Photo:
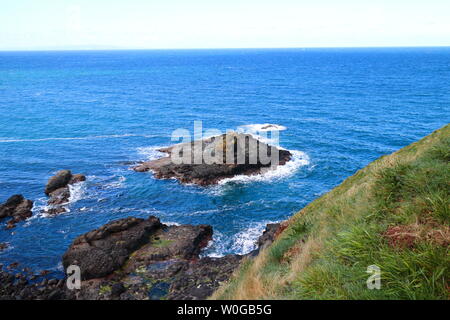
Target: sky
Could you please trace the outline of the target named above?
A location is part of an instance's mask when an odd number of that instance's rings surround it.
[[[418,46],[450,46],[450,0],[268,0],[47,0],[1,0],[0,11],[0,50],[98,49],[150,49],[201,48],[268,48]]]

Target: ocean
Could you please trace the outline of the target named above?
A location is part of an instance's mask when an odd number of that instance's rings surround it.
[[[15,193],[35,201],[33,217],[10,230],[0,227],[0,242],[7,242],[10,247],[0,253],[0,263],[17,262],[36,271],[44,269],[62,273],[61,257],[74,238],[113,220],[130,216],[143,217],[155,215],[168,224],[211,224],[214,229],[214,239],[202,255],[219,256],[230,253],[244,254],[254,249],[254,243],[267,223],[283,221],[380,156],[389,154],[419,139],[450,122],[450,48],[379,48],[375,49],[269,49],[31,52],[0,52],[0,203]],[[216,186],[204,187],[180,184],[174,180],[155,180],[150,173],[140,173],[130,170],[131,162],[158,158],[157,148],[173,144],[170,134],[181,127],[193,131],[194,121],[202,121],[204,129],[235,130],[243,126],[251,131],[267,124],[279,125],[280,146],[293,152],[294,160],[286,166],[259,176],[232,178]],[[41,212],[47,203],[44,189],[47,179],[62,168],[87,175],[87,181],[73,187],[69,212],[55,216],[47,216]]]

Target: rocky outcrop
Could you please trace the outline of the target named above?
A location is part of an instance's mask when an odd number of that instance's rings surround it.
[[[25,199],[22,195],[12,195],[4,204],[0,205],[0,219],[10,218],[7,224],[8,229],[15,227],[16,223],[27,219],[33,215],[31,210],[33,206],[33,201]]]
[[[82,279],[89,279],[103,277],[122,267],[125,262],[131,253],[149,241],[149,237],[157,230],[161,228],[161,224],[158,218],[152,216],[147,220],[135,218],[127,218],[111,222],[105,225],[100,228],[87,233],[77,238],[63,256],[63,264],[66,269],[70,265],[78,265],[82,271]]]
[[[220,258],[204,257],[200,256],[201,249],[205,247],[212,238],[213,231],[210,225],[176,225],[168,226],[160,223],[158,218],[152,216],[147,219],[127,218],[111,222],[100,228],[87,233],[77,238],[63,256],[63,264],[66,269],[70,265],[79,265],[83,280],[81,290],[70,292],[71,299],[120,299],[124,300],[135,299],[185,299],[190,300],[208,298],[224,281],[228,280],[244,256],[236,255],[230,255]]]
[[[273,242],[276,238],[278,232],[282,225],[281,223],[277,223],[273,224],[267,224],[266,228],[263,233],[258,239],[257,244],[260,249],[264,248],[272,244]]]
[[[82,281],[80,290],[68,290],[65,279],[52,278],[46,271],[34,276],[27,267],[18,272],[12,272],[18,268],[18,264],[11,264],[5,271],[0,263],[0,300],[34,300],[38,299],[53,300],[59,299],[102,300],[159,300],[163,299],[176,300],[192,300],[207,299],[224,282],[228,280],[245,257],[240,255],[227,255],[220,258],[200,257],[200,252],[212,237],[212,228],[207,225],[191,225],[169,226],[160,223],[158,218],[152,216],[147,219],[127,218],[114,221],[76,238],[63,257],[64,269],[71,265],[78,265],[81,270]],[[275,224],[267,228],[265,235],[273,234]]]
[[[0,251],[2,251],[6,249],[6,247],[7,249],[9,245],[6,243],[0,243]]]
[[[61,170],[55,175],[49,179],[45,188],[45,194],[50,197],[48,202],[49,208],[44,212],[51,214],[57,214],[62,213],[66,211],[65,205],[67,204],[69,200],[71,195],[69,186],[86,180],[85,176],[81,174],[77,174],[73,175],[70,170]]]
[[[153,171],[156,178],[163,179],[175,178],[184,183],[193,183],[201,185],[209,185],[218,183],[220,180],[238,175],[248,175],[259,174],[265,169],[272,168],[284,164],[291,159],[292,155],[289,151],[270,146],[256,139],[252,135],[232,132],[227,134],[189,143],[180,144],[158,150],[169,155],[163,158],[143,163],[133,168],[137,172]]]

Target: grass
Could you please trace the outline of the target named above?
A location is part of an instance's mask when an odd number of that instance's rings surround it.
[[[163,239],[157,239],[152,242],[152,246],[159,248],[163,248],[169,246],[174,242],[173,240]]]
[[[309,205],[295,215],[287,222],[288,226],[273,244],[257,257],[244,262],[234,276],[213,295],[213,299],[449,299],[450,259],[449,251],[450,237],[450,124],[423,139],[391,155],[382,157],[346,180],[342,184]],[[381,270],[381,289],[369,290],[366,282],[370,275],[366,269],[374,264]]]

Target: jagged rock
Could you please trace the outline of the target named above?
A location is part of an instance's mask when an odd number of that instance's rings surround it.
[[[31,210],[33,206],[33,201],[25,199],[22,195],[12,195],[4,204],[0,205],[0,219],[7,218],[9,217],[10,219],[7,224],[7,229],[13,228],[17,222],[23,221],[32,216],[32,212]]]
[[[149,241],[149,238],[153,233],[161,228],[161,224],[158,218],[152,216],[146,220],[135,218],[126,218],[111,222],[97,229],[87,233],[77,238],[63,256],[63,264],[66,269],[70,265],[77,265],[81,268],[82,279],[89,279],[102,277],[107,275],[122,267],[131,253]]]
[[[274,224],[267,224],[265,229],[263,233],[258,239],[257,243],[259,249],[262,249],[272,244],[281,225],[280,223],[276,223]]]
[[[244,257],[239,255],[226,255],[226,256],[219,258],[204,257],[195,263],[191,263],[186,271],[177,275],[171,285],[169,294],[167,295],[167,299],[172,300],[202,300],[206,299],[212,295],[214,291],[218,289],[221,284],[229,279],[233,273],[237,268]]]
[[[86,180],[85,176],[81,174],[77,174],[73,175],[70,170],[61,170],[54,176],[50,178],[46,186],[45,191],[46,195],[50,197],[48,203],[50,208],[45,211],[46,213],[55,215],[61,213],[66,212],[65,204],[67,204],[70,198],[70,191],[69,186]]]
[[[6,243],[0,243],[0,251],[5,250],[7,248],[8,248],[9,245]]]
[[[55,175],[49,179],[47,184],[45,188],[45,194],[49,196],[52,192],[60,188],[62,188],[66,187],[69,183],[72,177],[72,174],[70,170],[61,170]]]
[[[50,198],[48,202],[49,205],[54,206],[61,205],[68,202],[68,201],[70,197],[70,192],[69,188],[65,187],[62,187],[50,193]]]
[[[165,226],[156,232],[149,243],[143,246],[135,252],[127,263],[125,270],[131,272],[143,265],[147,265],[159,261],[166,261],[174,258],[188,260],[198,258],[201,249],[206,246],[208,242],[212,237],[212,227],[208,225],[183,225],[179,226]]]
[[[238,133],[233,132],[199,141],[181,144],[159,150],[160,152],[167,153],[167,157],[143,163],[135,167],[134,170],[140,172],[153,171],[156,178],[162,179],[175,178],[184,183],[193,183],[201,185],[217,184],[220,180],[242,174],[249,175],[261,173],[264,168],[273,167],[283,165],[291,159],[292,155],[289,151],[270,146],[256,139],[252,136],[248,134]]]

